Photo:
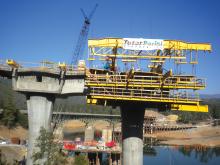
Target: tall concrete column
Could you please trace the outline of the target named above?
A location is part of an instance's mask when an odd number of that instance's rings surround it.
[[[45,128],[46,130],[50,130],[51,121],[52,113],[52,107],[54,102],[54,98],[53,95],[45,94],[39,94],[35,93],[37,94],[27,94],[27,98],[28,118],[29,127],[28,138],[28,150],[27,161],[27,165],[31,165],[33,164],[32,155],[35,150],[37,150],[37,148],[35,148],[35,141],[39,136],[39,132],[41,127]]]
[[[64,67],[55,67],[51,68],[51,66],[44,66],[43,70],[40,65],[39,67],[30,68],[20,67],[16,68],[12,68],[9,73],[12,72],[12,84],[13,90],[26,94],[27,100],[28,114],[29,128],[28,143],[28,147],[27,164],[32,165],[33,163],[32,157],[33,151],[37,149],[34,144],[37,137],[39,137],[39,133],[41,126],[47,130],[51,129],[50,128],[51,121],[52,115],[52,106],[54,102],[55,95],[75,95],[84,94],[85,75],[85,70],[69,70]],[[46,156],[44,159],[40,161],[41,163],[46,160]]]
[[[143,128],[144,114],[145,110],[143,106],[139,103],[135,103],[131,104],[124,103],[124,105],[121,105],[121,109],[122,127],[122,164],[125,165],[143,165]]]

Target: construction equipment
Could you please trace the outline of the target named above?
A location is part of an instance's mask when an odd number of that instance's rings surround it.
[[[7,58],[6,63],[13,68],[19,68],[20,66],[17,62],[11,59],[8,59]]]
[[[211,52],[211,45],[208,43],[190,43],[182,41],[171,40],[126,38],[104,38],[102,39],[90,39],[88,42],[90,56],[95,64],[90,70],[90,72],[87,76],[86,83],[89,92],[87,98],[88,103],[95,104],[111,105],[116,106],[125,101],[130,102],[144,102],[148,108],[153,108],[185,111],[208,112],[208,106],[204,105],[199,105],[201,101],[197,92],[195,91],[203,89],[206,87],[206,82],[204,78],[199,78],[194,74],[182,74],[182,72],[174,72],[171,64],[186,65],[193,65],[198,64],[198,52]],[[120,72],[117,67],[123,67],[122,63],[125,60],[135,60],[140,61],[144,61],[144,67],[138,69],[131,66],[128,71]],[[111,63],[111,69],[107,70],[103,69],[103,63],[98,60],[101,58],[105,58],[107,57],[115,61]],[[187,63],[188,57],[191,62]],[[146,71],[146,66],[150,69]],[[168,66],[170,68],[164,68]]]
[[[91,22],[92,17],[94,14],[98,5],[99,4],[96,4],[92,11],[89,15],[88,17],[83,10],[82,8],[81,11],[84,17],[84,23],[79,35],[77,43],[72,57],[71,64],[72,65],[76,65],[78,60],[81,58],[79,57],[83,55],[83,54],[86,41],[86,40],[88,36],[89,29]]]

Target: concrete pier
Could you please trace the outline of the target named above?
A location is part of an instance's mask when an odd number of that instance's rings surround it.
[[[43,94],[45,95],[29,94],[31,95],[27,95],[27,99],[28,115],[29,130],[28,139],[28,147],[27,164],[29,165],[33,164],[31,157],[34,151],[35,153],[37,149],[34,147],[35,141],[39,136],[39,132],[41,127],[45,128],[46,130],[50,130],[51,122],[52,107],[54,102],[54,96],[52,95],[46,94],[48,95]]]
[[[139,105],[134,103],[132,104],[126,104],[122,105],[121,106],[122,129],[122,164],[125,165],[143,165],[143,128],[144,114],[145,110],[143,106],[139,103]]]
[[[61,95],[80,95],[84,94],[84,84],[85,70],[72,70],[68,71],[57,68],[13,68],[12,73],[12,86],[15,91],[21,92],[26,95],[27,100],[28,118],[29,125],[28,140],[28,146],[27,165],[33,165],[32,154],[39,149],[35,147],[36,140],[39,136],[41,127],[45,128],[47,131],[50,130],[51,121],[53,104],[56,96]],[[41,164],[47,159],[40,160]]]

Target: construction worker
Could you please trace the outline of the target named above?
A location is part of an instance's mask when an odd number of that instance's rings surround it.
[[[106,62],[104,66],[105,71],[106,70],[110,70],[111,68],[110,58],[108,57],[106,57]]]

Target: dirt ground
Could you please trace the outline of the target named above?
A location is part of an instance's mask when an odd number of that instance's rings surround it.
[[[208,126],[204,126],[206,125],[202,126],[198,126],[198,128],[188,129],[189,130],[171,131],[167,131],[159,132],[151,134],[146,134],[145,137],[154,137],[161,140],[163,144],[178,145],[183,145],[188,144],[188,145],[192,144],[197,144],[211,146],[220,146],[220,126],[214,126],[216,127]],[[27,135],[28,131],[22,127],[18,127],[10,130],[4,126],[0,126],[0,138],[3,139],[9,139],[13,137],[18,137],[21,139],[27,139]],[[79,129],[85,129],[85,127],[84,123],[75,121],[71,121],[73,122],[67,124],[65,128],[65,129],[73,131],[74,130],[75,131]],[[107,123],[103,122],[98,122],[93,124],[96,128],[101,129],[108,127],[109,126]]]
[[[199,126],[201,127],[186,130],[176,131],[163,131],[151,134],[146,134],[145,137],[154,137],[160,140],[162,140],[161,144],[176,145],[202,145],[212,147],[216,146],[220,146],[220,126],[213,127],[211,126]]]
[[[80,132],[85,130],[86,126],[86,124],[81,121],[77,120],[73,120],[65,122],[64,126],[64,130],[67,132],[68,131],[76,132],[78,131]],[[94,127],[94,129],[101,130],[106,129],[110,127],[110,123],[106,121],[100,120],[99,120],[92,122],[88,123],[88,126]]]
[[[201,145],[209,147],[214,147],[219,146],[220,148],[220,126],[216,126],[214,127],[205,125],[201,125],[196,128],[186,130],[174,131],[166,131],[143,135],[146,137],[154,137],[160,140],[162,144],[173,145]],[[26,153],[26,149],[25,147],[7,146],[0,146],[0,149],[4,155],[13,159],[9,159],[9,161],[17,160],[21,160]],[[18,127],[14,129],[9,130],[5,127],[4,126],[0,126],[0,138],[4,139],[8,139],[14,137],[18,137],[21,139],[27,139],[27,135],[28,131],[27,130],[22,128],[23,127]],[[76,122],[71,122],[66,125],[65,124],[65,129],[69,130],[73,131],[71,130],[85,129],[85,127],[84,123],[74,121]],[[98,127],[96,128],[102,129],[110,126],[107,123],[103,122],[96,122],[98,123],[93,123],[93,126]]]
[[[16,160],[19,161],[23,159],[24,155],[26,158],[27,150],[25,146],[20,146],[0,145],[0,150],[2,155],[2,159],[6,160],[8,164],[13,164],[15,159]],[[5,140],[9,140],[10,138],[17,137],[22,140],[26,140],[27,138],[27,136],[28,130],[25,129],[19,126],[15,128],[11,129],[8,129],[7,127],[0,125],[0,139]]]
[[[64,126],[63,127],[63,131],[68,132],[73,132],[71,133],[76,132],[83,132],[85,129],[85,123],[82,122],[77,120],[73,120],[65,122]]]
[[[28,130],[27,130],[20,126],[17,127],[12,129],[8,129],[7,127],[0,125],[0,138],[7,139],[14,138],[12,137],[17,137],[24,140],[27,139],[28,135]]]
[[[2,153],[2,159],[6,160],[8,162],[6,163],[13,164],[14,162],[14,160],[21,161],[25,155],[25,158],[27,154],[27,150],[26,147],[22,146],[1,146],[0,144],[1,155]]]

